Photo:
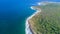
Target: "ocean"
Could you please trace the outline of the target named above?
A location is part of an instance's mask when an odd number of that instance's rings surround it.
[[[42,0],[39,0],[39,1],[36,0],[0,0],[0,34],[25,34],[25,22],[26,22],[26,18],[28,18],[29,16],[32,15],[34,12],[37,12],[35,10],[33,10],[30,7],[35,4],[36,2],[41,2]],[[57,0],[54,0],[54,1],[57,1]],[[44,1],[44,0],[43,0]]]
[[[23,2],[25,1],[21,2],[20,0],[1,0],[3,1],[0,0],[0,34],[25,34],[25,22],[26,18],[34,12],[34,11],[29,8],[31,7],[25,8],[25,7]],[[21,5],[21,3],[22,3],[22,4]]]

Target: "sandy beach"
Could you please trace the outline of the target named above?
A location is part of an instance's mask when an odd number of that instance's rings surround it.
[[[34,34],[34,33],[29,23],[29,20],[38,13],[42,11],[38,8],[36,10],[36,12],[35,12],[30,16],[27,18],[26,23],[26,29],[25,30],[26,34]],[[35,10],[34,7],[31,7],[31,9]]]

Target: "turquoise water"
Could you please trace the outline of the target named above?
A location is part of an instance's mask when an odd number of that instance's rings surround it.
[[[20,3],[15,1],[14,3],[9,1],[10,2],[6,1],[7,2],[3,1],[1,2],[0,0],[1,5],[0,3],[0,34],[25,34],[25,21],[28,16],[31,15],[34,11],[29,8],[31,7],[26,8],[22,7],[23,8],[19,7],[22,5],[18,4]]]
[[[29,8],[31,7],[25,8],[25,6],[23,5],[23,2],[22,2],[19,0],[20,1],[16,0],[8,0],[10,1],[6,0],[7,1],[3,0],[5,1],[0,1],[0,34],[25,34],[25,22],[26,18],[34,12],[34,11]],[[21,3],[22,3],[22,4],[21,4]]]

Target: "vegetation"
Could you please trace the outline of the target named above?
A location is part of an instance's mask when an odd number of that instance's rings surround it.
[[[42,6],[35,6],[36,8],[40,8],[41,10],[40,14],[39,12],[38,15],[36,15],[29,20],[29,22],[33,31],[36,33],[34,34],[60,34],[60,4],[54,3],[49,3],[49,4]]]

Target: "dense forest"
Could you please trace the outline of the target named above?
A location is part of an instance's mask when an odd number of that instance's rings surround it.
[[[39,8],[41,9],[41,12],[32,17],[29,21],[31,28],[34,33],[35,34],[60,34],[60,3],[48,3],[45,5],[37,6],[33,6],[36,8],[34,9]]]

